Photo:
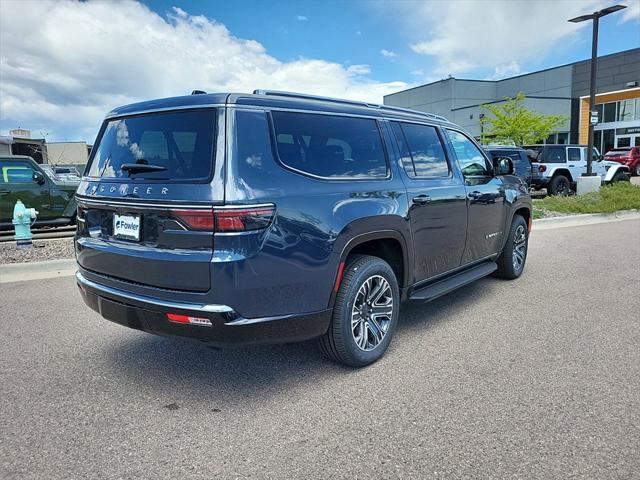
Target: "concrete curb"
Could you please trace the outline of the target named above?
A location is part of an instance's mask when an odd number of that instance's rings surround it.
[[[39,262],[34,262],[0,265],[0,284],[5,283],[51,278],[74,275],[77,269],[76,259],[62,259]]]
[[[538,219],[533,221],[533,230],[543,230],[559,228],[580,226],[628,220],[640,219],[640,210],[624,210],[612,213],[584,214],[580,214]]]

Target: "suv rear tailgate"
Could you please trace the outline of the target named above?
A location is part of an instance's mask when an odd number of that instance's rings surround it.
[[[104,275],[127,281],[166,289],[204,292],[211,288],[209,268],[213,249],[213,233],[209,231],[194,231],[174,216],[169,208],[120,204],[111,204],[107,202],[94,203],[78,198],[79,209],[78,228],[76,239],[76,251],[78,263],[83,268]],[[119,237],[114,234],[114,223],[116,214],[139,219],[139,241]]]
[[[76,237],[76,255],[80,267],[100,275],[141,285],[179,291],[206,292],[211,289],[210,263],[213,255],[213,206],[224,202],[223,166],[224,162],[224,108],[199,108],[145,112],[109,117],[104,122],[77,193],[78,211],[78,229]]]

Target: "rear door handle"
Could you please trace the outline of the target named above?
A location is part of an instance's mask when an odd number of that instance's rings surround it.
[[[420,205],[425,205],[431,202],[431,198],[429,195],[423,194],[412,198],[412,202],[415,204]]]

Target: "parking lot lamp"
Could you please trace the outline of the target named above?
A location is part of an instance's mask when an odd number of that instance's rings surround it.
[[[588,144],[587,161],[587,173],[582,175],[589,176],[594,175],[592,171],[593,149],[593,134],[595,122],[593,121],[595,100],[597,63],[597,48],[598,36],[599,18],[626,8],[624,5],[615,5],[597,11],[591,14],[579,16],[568,20],[569,22],[578,23],[589,20],[593,20],[592,39],[592,54],[590,68],[590,86],[589,109]]]

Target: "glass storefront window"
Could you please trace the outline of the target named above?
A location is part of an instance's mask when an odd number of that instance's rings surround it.
[[[557,143],[560,144],[564,144],[568,143],[568,132],[560,132],[558,133],[557,134]]]
[[[605,154],[614,147],[615,135],[615,130],[613,129],[603,130],[603,142],[601,154]]]
[[[634,119],[635,115],[635,102],[632,98],[631,100],[625,100],[618,102],[618,114],[617,121],[629,121]]]
[[[635,118],[636,120],[640,120],[640,98],[638,98],[635,100],[636,110],[635,108],[636,113],[635,114]]]
[[[604,104],[603,122],[615,122],[616,120],[616,102],[611,102],[613,103],[608,103]]]
[[[602,131],[600,130],[595,130],[594,133],[594,147],[598,149],[601,153],[602,151]]]
[[[629,147],[631,143],[631,137],[619,137],[617,143],[617,147]]]

